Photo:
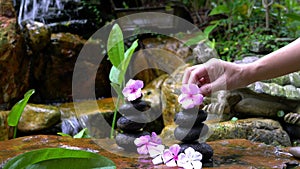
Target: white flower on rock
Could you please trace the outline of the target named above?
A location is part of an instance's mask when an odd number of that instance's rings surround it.
[[[202,161],[201,163],[202,158],[202,154],[194,150],[193,148],[189,147],[186,149],[185,149],[184,153],[181,153],[179,154],[177,163],[179,167],[182,167],[186,169],[201,169],[202,167]]]

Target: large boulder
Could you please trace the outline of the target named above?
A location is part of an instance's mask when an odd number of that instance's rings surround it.
[[[16,19],[11,19],[4,17],[0,16],[0,77],[0,109],[7,109],[18,100],[23,97],[24,93],[28,90],[29,85],[29,81],[30,59],[26,52],[26,47],[24,39],[18,34],[16,28]]]

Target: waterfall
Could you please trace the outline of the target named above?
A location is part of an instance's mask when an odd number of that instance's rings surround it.
[[[45,23],[45,18],[59,18],[59,17],[64,11],[64,7],[66,3],[71,2],[80,2],[80,0],[21,0],[20,9],[19,8],[18,18],[18,22],[21,27],[22,27],[22,22],[25,21],[29,20],[33,21],[37,21]]]

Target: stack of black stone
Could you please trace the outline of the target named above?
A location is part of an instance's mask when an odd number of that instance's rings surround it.
[[[136,152],[137,148],[138,147],[134,144],[134,140],[144,135],[150,135],[149,132],[143,131],[143,129],[146,125],[147,119],[147,114],[151,107],[151,106],[150,102],[145,101],[141,99],[143,97],[141,97],[136,100],[123,104],[119,109],[119,113],[122,115],[117,121],[117,127],[119,131],[119,132],[116,136],[116,142],[118,146],[122,147],[126,151]]]
[[[204,142],[200,142],[198,141],[200,137],[204,137],[208,132],[208,126],[204,123],[202,123],[206,120],[207,116],[207,112],[197,107],[189,109],[184,109],[176,114],[175,117],[175,123],[179,126],[175,128],[174,134],[175,138],[180,141],[181,153],[182,151],[183,153],[186,148],[191,147],[196,151],[200,152],[203,156],[202,163],[207,166],[213,165],[212,164],[212,162],[213,150],[210,145]]]

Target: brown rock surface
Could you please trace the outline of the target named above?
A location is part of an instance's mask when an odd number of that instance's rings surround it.
[[[5,108],[11,106],[10,103],[14,102],[22,97],[24,93],[28,90],[29,82],[29,74],[30,58],[26,54],[26,49],[24,39],[16,33],[16,19],[11,19],[4,17],[0,16],[0,87],[1,85],[0,92],[0,104],[9,104],[6,106],[2,106]]]
[[[16,139],[0,142],[0,155],[1,165],[4,165],[6,161],[10,158],[27,151],[43,148],[56,147],[87,150],[98,152],[99,154],[109,158],[115,162],[118,168],[152,168],[156,167],[161,168],[168,168],[163,165],[157,166],[153,166],[150,159],[146,157],[138,158],[136,154],[127,154],[127,157],[115,154],[104,149],[97,145],[104,145],[110,142],[110,148],[116,150],[120,155],[121,150],[117,149],[111,140],[101,140],[81,139],[74,139],[69,137],[53,136],[38,135],[34,136],[22,137]],[[283,154],[276,154],[276,148],[272,146],[268,146],[264,144],[252,142],[242,139],[232,139],[228,140],[224,140],[211,142],[207,143],[213,148],[214,154],[213,158],[214,162],[213,167],[208,167],[216,169],[233,168],[237,168],[241,169],[246,168],[282,168],[286,167],[287,163],[294,163],[299,164],[300,160]],[[289,148],[281,150],[287,152]]]

